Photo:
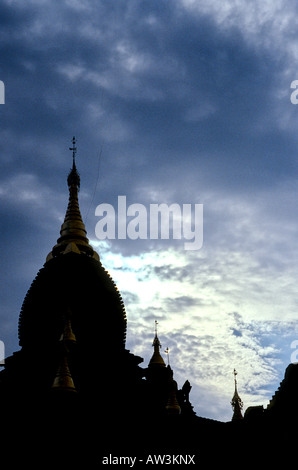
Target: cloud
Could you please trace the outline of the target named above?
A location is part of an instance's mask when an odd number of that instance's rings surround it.
[[[241,32],[245,39],[250,42],[259,49],[261,44],[260,40],[263,39],[262,46],[266,48],[273,47],[275,51],[278,45],[286,46],[284,40],[297,21],[295,16],[296,6],[293,4],[285,8],[285,4],[283,0],[278,0],[273,4],[268,0],[261,3],[254,0],[248,4],[242,0],[230,0],[223,2],[216,0],[211,1],[181,0],[181,4],[190,12],[211,17],[222,30],[229,34],[234,33],[235,29]]]
[[[233,380],[232,373],[234,366],[241,371],[242,377],[241,395],[246,407],[256,403],[266,405],[272,394],[272,387],[277,385],[285,363],[289,362],[290,352],[281,360],[280,342],[282,337],[290,344],[290,340],[286,339],[289,323],[283,320],[279,322],[273,321],[274,315],[271,299],[267,299],[268,315],[264,315],[266,308],[262,299],[262,318],[254,310],[255,303],[252,294],[255,288],[253,279],[253,289],[247,281],[241,289],[243,311],[230,311],[231,307],[239,307],[239,300],[234,291],[243,285],[243,278],[238,275],[228,284],[224,277],[226,268],[217,263],[217,276],[212,276],[201,272],[199,276],[194,276],[199,256],[190,264],[186,253],[166,250],[142,255],[141,265],[134,266],[134,258],[123,257],[123,267],[116,270],[109,270],[121,290],[123,286],[126,296],[129,291],[128,282],[132,291],[138,293],[136,302],[131,298],[127,304],[128,326],[128,347],[144,358],[144,367],[148,362],[152,353],[150,346],[154,331],[154,320],[158,318],[159,324],[160,338],[163,345],[170,348],[170,356],[179,386],[187,377],[194,386],[193,396],[194,404],[199,409],[203,402],[204,416],[215,417],[221,408],[221,419],[229,419],[230,407],[229,403],[233,392]],[[181,267],[190,274],[191,283],[188,276],[184,278],[175,275],[175,264]],[[212,402],[212,397],[219,396],[220,403],[216,408]],[[173,259],[173,265],[163,265],[163,259]],[[266,299],[264,292],[266,283],[264,279],[260,293]],[[238,263],[233,261],[228,269],[237,269]],[[274,306],[279,314],[282,307],[281,303]],[[294,338],[297,331],[297,324],[294,320]],[[204,272],[208,264],[208,257],[204,264]],[[206,391],[209,386],[210,394],[208,400]],[[125,276],[120,275],[124,266]],[[244,257],[240,268],[244,269]],[[248,308],[250,302],[252,307]]]
[[[33,209],[41,209],[47,207],[46,203],[49,197],[53,200],[53,193],[50,192],[48,188],[42,186],[42,185],[37,179],[36,175],[32,174],[28,174],[17,174],[10,178],[0,182],[0,198],[7,203],[11,203],[15,206],[28,206]]]
[[[122,260],[117,269],[111,271],[118,285],[127,292],[131,289],[138,294],[137,303],[132,301],[127,304],[128,322],[128,346],[145,358],[144,365],[148,362],[152,352],[150,347],[155,319],[159,319],[162,344],[171,349],[170,357],[180,386],[185,378],[192,379],[195,406],[204,410],[205,416],[216,418],[216,413],[220,413],[222,419],[229,419],[233,382],[232,371],[235,366],[242,373],[241,396],[245,403],[245,408],[254,404],[266,405],[282,378],[284,367],[290,362],[291,350],[291,339],[297,336],[295,281],[297,275],[296,260],[296,228],[287,219],[294,202],[290,189],[281,185],[278,202],[273,200],[271,191],[263,191],[262,199],[238,195],[237,201],[223,192],[208,198],[204,210],[204,227],[206,242],[201,250],[189,253],[174,246],[164,249],[158,243],[155,248],[148,242],[151,249],[136,256],[124,251],[119,255]],[[112,244],[109,249],[110,262],[114,258]],[[147,343],[136,338],[148,338]],[[216,407],[212,399],[220,401]]]

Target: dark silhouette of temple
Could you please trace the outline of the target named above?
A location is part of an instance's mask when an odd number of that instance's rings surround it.
[[[182,463],[202,468],[229,463],[236,457],[245,458],[245,463],[254,463],[255,459],[264,464],[291,461],[297,430],[292,428],[298,417],[298,363],[288,366],[284,380],[267,408],[251,407],[242,415],[242,402],[238,393],[235,371],[235,392],[232,399],[233,417],[228,424],[196,416],[190,401],[191,384],[187,379],[179,390],[170,364],[166,365],[161,355],[156,321],[152,357],[147,367],[139,367],[143,360],[125,348],[127,322],[124,304],[118,289],[90,244],[80,212],[78,200],[80,180],[75,161],[75,140],[73,140],[73,166],[68,176],[69,202],[58,240],[31,285],[23,302],[19,319],[19,342],[21,349],[6,359],[4,369],[0,374],[1,422],[1,449],[0,462],[7,461],[13,469],[20,464],[43,469],[47,465],[53,468],[97,468],[107,463],[114,464],[117,458],[136,456],[134,466],[144,466],[149,455],[185,456]]]

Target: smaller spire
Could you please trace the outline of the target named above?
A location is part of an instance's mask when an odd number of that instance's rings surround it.
[[[177,415],[181,414],[181,409],[179,403],[177,399],[177,382],[171,378],[169,386],[169,393],[167,402],[166,407],[166,413],[169,415]]]
[[[66,348],[63,348],[62,354],[54,380],[51,388],[53,391],[72,392],[77,392],[71,374],[69,367]]]
[[[152,346],[154,347],[154,351],[150,361],[149,363],[149,367],[158,365],[159,366],[165,367],[166,366],[164,361],[161,355],[160,354],[161,343],[160,342],[157,333],[157,325],[158,323],[155,319],[155,335]]]
[[[243,403],[238,393],[237,386],[237,372],[235,368],[233,371],[234,376],[235,388],[235,389],[233,397],[231,403],[233,410],[233,414],[232,421],[235,421],[243,419],[242,411],[243,405]]]
[[[76,338],[74,333],[72,329],[71,320],[71,312],[70,308],[68,308],[65,315],[63,315],[63,322],[64,320],[63,331],[59,340],[60,346],[60,359],[59,363],[54,380],[52,384],[52,390],[67,391],[76,392],[76,390],[71,373],[69,367],[68,359],[70,351],[69,346],[76,343]]]
[[[65,343],[66,344],[75,344],[76,342],[76,337],[72,329],[71,316],[71,312],[70,308],[68,308],[66,313],[63,317],[64,324],[63,331],[60,338],[60,341]]]

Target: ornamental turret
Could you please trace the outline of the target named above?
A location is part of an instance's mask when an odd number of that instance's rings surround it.
[[[162,367],[166,367],[166,365],[160,353],[161,344],[158,337],[157,332],[157,327],[158,323],[155,319],[155,335],[152,346],[154,347],[154,351],[149,363],[148,367],[157,367],[155,366]]]

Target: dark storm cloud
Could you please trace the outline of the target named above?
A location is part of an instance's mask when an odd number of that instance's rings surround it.
[[[155,274],[160,278],[166,280],[176,280],[180,281],[189,279],[190,275],[189,271],[188,271],[187,267],[179,267],[172,265],[164,265],[162,266],[155,266],[154,269]]]
[[[188,308],[191,307],[196,306],[200,306],[201,303],[199,299],[184,295],[185,296],[175,296],[175,295],[174,291],[172,297],[167,299],[166,302],[168,310],[173,313],[177,312],[181,314],[181,312],[187,312]]]
[[[7,101],[14,104],[12,112],[7,111],[9,122],[19,134],[19,139],[35,132],[35,151],[25,156],[26,164],[31,165],[36,160],[57,159],[57,155],[50,155],[46,144],[54,138],[62,150],[66,136],[78,130],[86,161],[96,157],[92,146],[99,148],[104,140],[114,140],[104,152],[103,157],[115,161],[128,158],[134,181],[152,181],[153,176],[163,183],[163,172],[169,167],[180,167],[181,158],[186,169],[190,163],[192,170],[205,177],[216,178],[218,184],[229,184],[236,173],[247,184],[274,171],[263,154],[265,138],[267,155],[279,157],[277,142],[268,138],[272,131],[256,133],[256,128],[270,109],[270,100],[274,84],[270,79],[276,66],[274,58],[250,49],[236,32],[230,35],[221,33],[210,19],[194,18],[173,4],[137,2],[89,3],[80,11],[76,11],[70,3],[55,5],[56,13],[48,4],[23,7],[22,12],[9,10],[11,21],[2,34],[10,39],[10,51],[4,54],[4,63],[8,62]],[[17,141],[15,156],[19,161],[24,158],[21,145]],[[133,178],[128,176],[118,189],[127,190]],[[260,142],[252,152],[251,134]],[[117,135],[123,132],[123,140],[117,144]],[[36,170],[42,174],[42,164],[37,163]]]

